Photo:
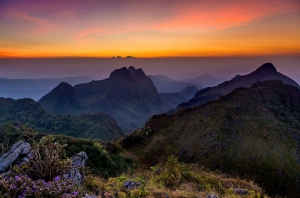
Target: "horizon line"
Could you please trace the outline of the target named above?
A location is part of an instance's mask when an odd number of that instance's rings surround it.
[[[120,57],[114,56],[0,56],[0,59],[62,59],[66,58],[66,59],[70,58],[87,59],[102,59],[123,60],[144,59],[154,59],[175,58],[237,58],[250,57],[248,58],[255,57],[277,57],[275,56],[285,57],[300,56],[300,53],[294,53],[292,54],[260,54],[252,55],[254,54],[232,55],[213,55],[207,56],[209,55],[203,56],[148,56],[143,56],[139,57],[133,56],[130,57],[126,56],[118,56]]]

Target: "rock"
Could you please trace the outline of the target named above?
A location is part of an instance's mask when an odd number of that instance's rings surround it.
[[[235,189],[234,188],[234,192],[239,195],[246,195],[248,193],[247,190],[239,188]]]
[[[207,198],[219,198],[218,195],[214,194],[209,194],[208,193]]]
[[[85,162],[88,158],[87,154],[83,151],[75,155],[71,158],[72,160],[72,166],[77,167],[83,167],[85,166]]]
[[[85,152],[81,152],[75,155],[71,158],[72,160],[72,165],[73,167],[68,173],[64,174],[64,178],[67,179],[74,180],[77,184],[81,184],[83,183],[85,178],[84,175],[79,170],[80,167],[84,167],[86,161],[88,157]]]
[[[6,171],[10,166],[14,164],[15,161],[21,157],[23,157],[24,161],[30,160],[29,159],[30,155],[32,155],[31,152],[31,147],[29,143],[22,141],[18,141],[20,142],[15,143],[8,152],[4,153],[0,158],[0,173],[2,173]],[[20,161],[22,161],[21,159]]]
[[[130,180],[127,180],[126,183],[125,181],[123,185],[126,190],[130,190],[135,188],[141,185],[141,183],[139,182],[134,182]]]

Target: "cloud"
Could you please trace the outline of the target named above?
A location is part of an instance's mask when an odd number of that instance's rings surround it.
[[[34,33],[40,34],[45,32],[50,29],[51,29],[51,25],[48,21],[44,19],[31,16],[27,13],[18,11],[15,11],[7,13],[7,17],[8,17],[13,21],[14,21],[18,24],[27,25],[27,27],[32,27],[30,28],[33,34]],[[24,24],[25,23],[27,24]]]

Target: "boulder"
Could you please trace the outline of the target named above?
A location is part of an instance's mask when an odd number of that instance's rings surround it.
[[[85,166],[85,161],[86,161],[88,157],[86,153],[82,151],[82,152],[79,153],[75,155],[71,158],[72,160],[72,168],[68,173],[64,174],[64,178],[67,179],[73,180],[74,181],[78,184],[82,184],[84,182],[84,178],[85,178],[84,174],[79,171],[79,168]]]
[[[29,143],[22,141],[20,141],[12,145],[11,149],[7,152],[3,154],[0,158],[0,173],[2,173],[4,172],[18,160],[18,162],[21,162],[29,160],[30,156],[32,155],[31,151],[31,147]]]
[[[135,188],[141,185],[141,183],[139,182],[134,182],[130,180],[127,180],[126,183],[125,181],[123,185],[126,190],[130,190]]]
[[[234,192],[239,195],[246,195],[248,193],[247,190],[239,188],[235,189],[234,188]]]

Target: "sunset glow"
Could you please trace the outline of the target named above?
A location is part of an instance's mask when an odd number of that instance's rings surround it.
[[[30,0],[23,1],[18,0],[0,1],[0,57],[63,57],[67,56],[82,57],[98,57],[125,56],[129,55],[137,57],[170,57],[181,56],[185,57],[204,56],[246,56],[286,54],[300,54],[300,2],[296,0],[282,0],[268,1],[264,0],[242,1],[237,0],[225,1],[206,0],[202,1],[192,0],[183,1],[175,0],[161,1],[157,0],[147,1],[131,0],[127,1],[117,0],[113,1],[99,0],[78,1],[70,0],[62,1],[54,0],[50,1]]]

